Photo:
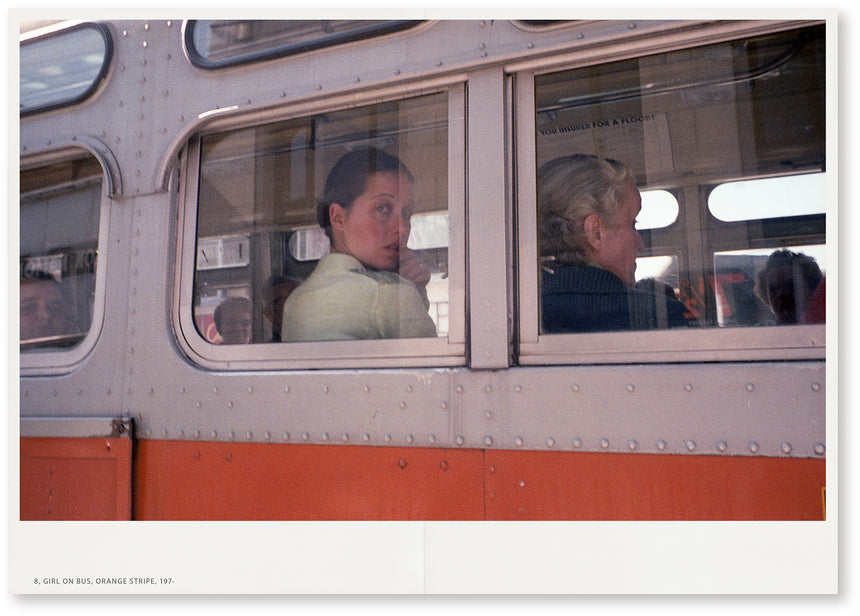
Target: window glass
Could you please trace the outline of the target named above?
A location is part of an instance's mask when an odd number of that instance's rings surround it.
[[[94,24],[86,24],[62,31],[58,33],[23,42],[20,47],[20,110],[23,115],[83,100],[93,92],[106,71],[110,61],[112,45],[107,30]]]
[[[757,179],[728,183],[717,186],[709,195],[708,204],[711,214],[719,220],[728,222],[794,216],[824,214],[824,173],[810,174]]]
[[[448,96],[444,92],[202,136],[199,186],[194,315],[199,333],[211,344],[235,344],[388,338],[443,337],[447,334],[448,300]]]
[[[823,26],[535,76],[538,227],[541,333],[776,325],[817,322],[823,317],[825,214],[823,179],[825,164],[825,62]]]
[[[192,62],[197,65],[211,68],[300,53],[320,48],[378,36],[414,27],[420,21],[363,20],[193,20],[188,22],[186,30],[186,43]]]
[[[89,329],[93,320],[99,222],[102,186],[102,170],[95,157],[82,156],[47,167],[24,170],[20,172],[20,342],[22,351],[66,348],[78,344]]]

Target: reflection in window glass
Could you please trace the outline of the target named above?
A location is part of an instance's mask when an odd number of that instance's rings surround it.
[[[824,173],[811,174],[749,180],[723,184],[714,188],[709,197],[708,206],[712,214],[718,219],[726,222],[817,214],[825,214],[824,185]]]
[[[80,157],[50,166],[22,171],[20,177],[20,334],[21,350],[71,347],[78,343],[90,328],[93,318],[102,178],[101,166],[92,156]]]
[[[446,336],[448,305],[447,138],[447,94],[440,93],[204,136],[202,140],[194,303],[195,319],[200,334],[212,344],[228,344],[224,330],[232,327],[231,318],[240,330],[249,320],[250,334],[230,338],[234,343]],[[234,311],[219,308],[228,302]]]
[[[211,68],[274,57],[295,54],[311,50],[377,36],[410,28],[421,22],[415,21],[367,20],[232,20],[192,20],[187,24],[186,40],[192,63]]]
[[[538,227],[541,271],[541,329],[542,333],[770,325],[805,322],[800,309],[824,293],[797,287],[779,297],[793,297],[790,319],[775,294],[776,264],[806,272],[809,259],[792,253],[805,252],[824,271],[819,255],[826,243],[823,173],[825,166],[825,51],[823,26],[535,76]],[[768,175],[779,179],[751,181]]]
[[[106,70],[110,60],[111,46],[107,33],[96,25],[90,24],[72,28],[56,34],[24,42],[20,47],[20,112],[29,113],[84,99],[93,91]]]

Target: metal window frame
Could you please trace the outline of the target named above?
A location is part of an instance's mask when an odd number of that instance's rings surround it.
[[[30,45],[36,45],[43,41],[64,36],[70,33],[86,29],[95,30],[102,38],[105,45],[105,53],[101,68],[89,87],[82,94],[69,98],[64,98],[55,102],[20,110],[21,118],[65,107],[77,105],[89,99],[100,87],[108,73],[112,63],[114,47],[113,39],[110,28],[107,24],[95,22],[81,22],[65,28],[50,31],[43,34],[23,38],[20,44],[20,49]],[[20,92],[19,94],[19,109],[20,107]]]
[[[21,375],[29,376],[68,373],[82,363],[95,347],[104,326],[106,297],[106,280],[109,263],[107,258],[111,212],[111,201],[122,180],[115,174],[117,170],[115,158],[107,147],[93,139],[75,143],[61,144],[49,151],[37,153],[21,158],[21,169],[31,169],[50,166],[84,153],[97,159],[102,167],[103,172],[97,249],[100,256],[95,278],[93,317],[88,330],[79,343],[67,349],[43,350],[19,354]]]
[[[519,365],[588,364],[618,364],[684,362],[789,360],[825,360],[827,329],[836,326],[834,317],[825,324],[751,328],[709,328],[682,330],[556,334],[540,334],[540,272],[537,241],[536,154],[535,76],[607,63],[635,56],[649,50],[634,44],[608,50],[595,59],[573,55],[565,62],[534,62],[509,66],[508,71],[515,74],[514,105],[516,156],[516,203],[515,214],[519,260],[516,265],[518,277],[518,338],[516,351]],[[684,39],[658,49],[650,48],[650,53],[663,53],[785,30],[786,22],[768,22],[753,30],[734,31],[729,27],[708,40]],[[827,173],[825,200],[829,230],[836,213],[836,189],[835,164]],[[791,27],[801,27],[808,22],[793,22]],[[827,108],[832,108],[832,96],[828,93]],[[828,155],[835,155],[829,138]]]
[[[194,29],[199,20],[184,20],[183,25],[183,47],[190,63],[195,67],[208,70],[215,70],[291,56],[359,41],[368,40],[411,29],[421,24],[423,20],[391,20],[381,24],[375,24],[345,33],[334,34],[310,41],[281,45],[265,51],[244,54],[225,60],[214,61],[199,53],[194,44]]]
[[[177,239],[177,250],[173,308],[173,325],[178,344],[190,360],[207,369],[224,371],[247,370],[305,370],[309,369],[450,367],[466,365],[466,271],[465,200],[466,170],[464,162],[466,97],[464,78],[459,76],[421,88],[399,87],[358,97],[351,95],[332,99],[324,103],[308,102],[291,108],[251,115],[237,112],[217,116],[218,121],[208,124],[202,121],[189,140],[181,169]],[[441,92],[448,93],[448,211],[451,231],[449,237],[449,330],[447,338],[327,341],[238,345],[212,345],[200,335],[194,323],[193,302],[195,268],[200,139],[204,127],[208,131],[247,127],[252,118],[255,125],[417,96]]]

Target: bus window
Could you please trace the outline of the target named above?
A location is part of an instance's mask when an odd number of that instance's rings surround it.
[[[565,71],[534,75],[537,229],[540,272],[539,334],[632,330],[749,327],[811,322],[803,317],[824,279],[825,207],[823,180],[825,165],[825,60],[823,27],[811,27],[745,40],[715,44]],[[775,299],[777,277],[788,286],[780,293],[792,296],[791,319],[780,313],[785,301]],[[794,274],[774,274],[776,266],[793,268]],[[654,204],[652,193],[668,198],[663,205]]]
[[[21,114],[26,115],[82,101],[89,97],[96,89],[108,70],[112,53],[112,41],[108,30],[105,26],[96,24],[80,24],[57,32],[22,41],[20,48],[20,98],[19,105]]]
[[[22,352],[72,347],[78,344],[91,327],[93,321],[103,169],[94,157],[82,154],[50,166],[20,170],[20,343]]]
[[[448,94],[443,92],[205,135],[201,137],[194,292],[194,321],[199,334],[212,345],[397,338],[445,338],[448,332]],[[248,331],[236,337],[232,332],[250,320]]]
[[[297,54],[313,50],[375,37],[411,28],[422,22],[418,21],[373,20],[230,20],[190,20],[185,27],[185,43],[191,62],[197,66],[212,69]]]

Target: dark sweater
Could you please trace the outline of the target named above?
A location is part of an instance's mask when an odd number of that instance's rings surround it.
[[[595,266],[581,265],[556,265],[554,273],[544,271],[542,283],[542,320],[544,333],[643,330],[695,325],[695,320],[686,318],[687,309],[682,302],[665,294],[629,287],[613,273]]]

